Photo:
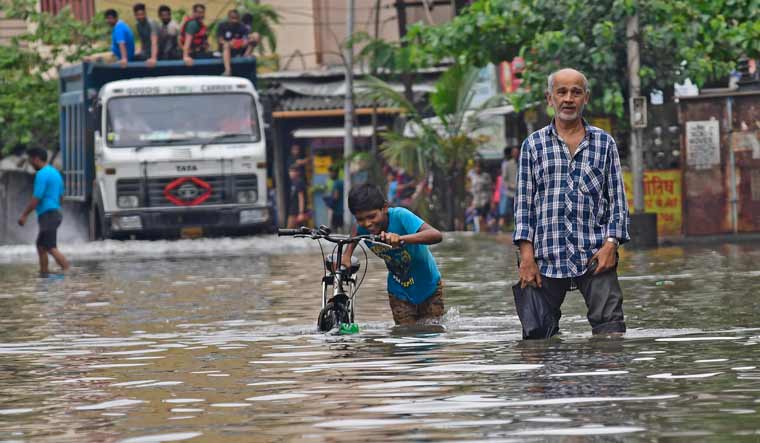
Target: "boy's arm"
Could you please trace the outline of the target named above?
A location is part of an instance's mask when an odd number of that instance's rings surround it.
[[[381,240],[394,247],[398,247],[402,245],[402,243],[411,244],[417,244],[430,245],[440,243],[442,240],[442,233],[426,223],[423,224],[415,234],[400,235],[386,232],[381,233]]]
[[[347,245],[344,251],[342,256],[341,263],[350,263],[351,258],[354,251],[358,242],[354,242]],[[351,236],[356,236],[358,233],[356,224],[352,224],[351,231]]]

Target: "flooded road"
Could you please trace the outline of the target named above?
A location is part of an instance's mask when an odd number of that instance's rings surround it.
[[[76,266],[66,278],[37,278],[34,252],[31,246],[0,247],[0,441],[84,442],[161,442],[518,441],[760,441],[760,244],[673,247],[647,251],[621,251],[620,272],[629,331],[623,339],[591,338],[581,294],[570,293],[564,305],[560,339],[522,343],[509,285],[516,279],[514,250],[506,237],[478,237],[453,234],[433,250],[445,278],[446,332],[394,329],[385,291],[385,267],[372,256],[356,310],[361,333],[344,337],[316,333],[321,268],[319,249],[308,240],[266,237],[165,242],[111,242],[61,246]]]

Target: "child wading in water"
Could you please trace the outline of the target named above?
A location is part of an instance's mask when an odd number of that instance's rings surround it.
[[[387,283],[390,306],[396,325],[411,325],[419,323],[438,323],[444,312],[443,283],[435,261],[427,245],[436,244],[442,241],[442,233],[426,223],[412,212],[404,208],[396,207],[390,208],[381,190],[373,185],[365,184],[352,189],[349,194],[348,202],[349,208],[359,226],[354,228],[354,235],[374,234],[380,236],[381,241],[391,246],[391,248],[366,241],[367,246],[379,257],[384,260],[389,271]],[[342,262],[348,264],[356,244],[352,244],[347,247]]]

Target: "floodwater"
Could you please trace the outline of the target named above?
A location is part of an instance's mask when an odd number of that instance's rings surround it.
[[[38,278],[32,246],[0,247],[0,442],[190,442],[521,441],[760,441],[760,244],[719,244],[621,252],[620,272],[629,331],[624,338],[592,338],[581,295],[572,292],[565,303],[561,337],[546,341],[522,342],[509,287],[516,277],[514,251],[507,237],[451,235],[434,250],[445,280],[446,331],[394,329],[386,299],[383,263],[371,256],[357,309],[360,334],[343,336],[316,333],[321,266],[318,247],[309,240],[271,237],[187,240],[175,242],[109,242],[61,246],[76,266],[65,278]]]

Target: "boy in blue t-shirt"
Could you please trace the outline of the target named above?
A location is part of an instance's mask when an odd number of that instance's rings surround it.
[[[69,264],[65,257],[57,248],[57,231],[63,219],[60,210],[64,188],[64,184],[61,174],[53,167],[47,164],[47,151],[40,148],[33,148],[28,151],[29,162],[35,170],[33,197],[19,218],[18,225],[24,226],[30,213],[34,210],[38,217],[39,232],[36,243],[40,267],[40,273],[44,275],[48,274],[48,253],[52,256],[64,272],[69,268]]]
[[[427,245],[436,244],[442,241],[442,233],[432,227],[406,208],[395,207],[390,208],[382,192],[376,185],[364,184],[352,189],[349,194],[348,201],[349,208],[359,226],[354,229],[355,234],[363,235],[368,234],[379,235],[382,241],[392,247],[365,242],[376,255],[384,260],[389,271],[387,283],[390,305],[395,323],[399,325],[438,322],[444,313],[443,284],[435,261]],[[344,253],[343,262],[348,264],[356,244],[351,244]]]

